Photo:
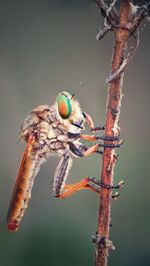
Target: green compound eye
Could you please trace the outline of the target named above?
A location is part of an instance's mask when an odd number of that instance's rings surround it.
[[[59,95],[57,99],[58,105],[58,109],[60,116],[64,119],[68,119],[72,111],[72,109],[70,101],[65,95],[60,95],[60,97]]]

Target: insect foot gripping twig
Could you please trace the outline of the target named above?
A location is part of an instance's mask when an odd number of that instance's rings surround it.
[[[105,126],[104,126],[100,124],[101,125],[93,128],[91,128],[91,130],[92,132],[97,131],[104,131],[105,130]]]
[[[124,185],[124,181],[123,180],[119,181],[120,182],[116,185],[112,185],[103,183],[102,181],[98,180],[95,178],[93,178],[89,177],[89,180],[93,183],[103,188],[108,189],[119,189],[123,187]]]
[[[102,246],[104,248],[108,248],[110,250],[115,250],[115,245],[114,247],[113,242],[107,239],[106,238],[106,237],[99,234],[98,233],[97,231],[95,234],[95,235],[92,236],[92,242],[96,244],[96,245],[100,247]]]
[[[117,189],[121,189],[124,185],[124,181],[123,180],[119,181],[117,185],[112,185],[103,183],[103,182],[98,180],[95,178],[93,178],[89,177],[91,189],[92,189],[92,186],[95,191],[97,186],[97,192],[101,190],[99,189],[102,188],[109,190]],[[116,192],[111,196],[113,200],[119,199],[117,198],[121,195],[120,194],[118,191]]]

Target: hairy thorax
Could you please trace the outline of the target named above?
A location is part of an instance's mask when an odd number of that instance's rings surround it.
[[[21,134],[21,138],[24,138],[27,142],[30,137],[34,137],[35,139],[33,146],[33,151],[43,157],[48,157],[53,154],[58,153],[62,154],[67,147],[67,131],[66,129],[61,123],[58,119],[57,114],[54,107],[53,106],[49,107],[48,105],[41,105],[32,110],[28,115],[25,120],[21,128],[22,130]]]

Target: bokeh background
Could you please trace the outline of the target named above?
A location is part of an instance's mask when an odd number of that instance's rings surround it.
[[[51,158],[43,165],[35,181],[32,193],[32,198],[24,217],[19,231],[14,233],[6,232],[6,216],[19,163],[25,144],[21,142],[17,144],[19,138],[20,126],[28,112],[34,107],[44,103],[53,104],[58,93],[64,88],[74,92],[83,109],[92,116],[96,125],[105,121],[105,110],[107,87],[105,81],[109,74],[110,65],[113,46],[113,37],[110,33],[101,41],[96,41],[96,35],[101,22],[100,14],[93,0],[70,1],[64,0],[12,0],[0,1],[0,117],[0,250],[0,265],[5,266],[57,266],[61,265],[70,266],[88,266],[93,265],[94,249],[91,239],[97,228],[98,198],[94,193],[86,191],[79,192],[64,201],[53,198],[52,193],[53,177],[58,158]],[[134,60],[125,72],[124,93],[120,124],[125,142],[123,146],[119,151],[119,159],[115,172],[115,183],[124,178],[125,186],[121,192],[120,198],[112,203],[112,218],[111,239],[116,247],[115,251],[110,253],[109,261],[111,266],[116,265],[127,266],[150,266],[150,246],[149,242],[150,232],[150,158],[149,154],[150,144],[150,105],[150,69],[150,59],[149,55],[150,39],[150,24],[140,26],[140,45]],[[87,175],[98,177],[100,172],[101,158],[97,155],[84,159],[75,159],[72,169],[69,175],[68,182],[75,182]]]

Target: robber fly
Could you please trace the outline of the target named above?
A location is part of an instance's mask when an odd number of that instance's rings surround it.
[[[88,147],[80,142],[82,139],[88,141],[94,141],[98,139],[110,140],[110,138],[106,137],[91,135],[93,134],[87,135],[79,133],[84,129],[84,124],[86,123],[92,131],[103,130],[103,127],[99,127],[95,128],[91,117],[86,113],[81,110],[79,103],[75,100],[74,95],[70,94],[69,92],[63,91],[58,96],[53,106],[45,105],[41,105],[32,110],[27,116],[21,128],[21,138],[27,142],[26,146],[20,165],[7,217],[7,222],[8,230],[13,231],[17,231],[18,228],[25,211],[28,205],[28,202],[31,197],[31,192],[35,177],[39,170],[40,166],[49,156],[56,155],[60,155],[60,161],[55,171],[53,189],[53,196],[60,198],[66,198],[78,190],[85,188],[91,188],[94,192],[99,192],[100,186],[95,180],[89,177],[83,179],[82,181],[72,185],[64,184],[72,164],[72,157],[83,157],[88,156],[94,153],[102,153],[102,151],[98,149],[105,146],[105,144],[96,143],[92,147]],[[110,144],[106,147],[119,147],[119,144],[114,145]]]

